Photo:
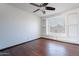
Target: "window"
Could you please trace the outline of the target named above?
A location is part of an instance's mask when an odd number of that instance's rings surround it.
[[[46,30],[47,34],[53,34],[56,33],[54,34],[58,33],[56,34],[61,33],[65,33],[65,22],[63,18],[64,17],[58,16],[54,17],[51,17],[46,19]]]
[[[75,35],[75,38],[78,34],[78,13],[71,13],[70,15],[69,13],[67,18],[68,24],[67,28],[68,26],[68,36],[70,37],[74,37]]]

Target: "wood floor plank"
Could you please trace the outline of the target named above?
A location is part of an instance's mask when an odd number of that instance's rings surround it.
[[[30,41],[32,42],[25,43],[21,45],[10,48],[2,51],[0,52],[6,52],[10,53],[11,56],[79,56],[79,46],[78,45],[74,45],[65,43],[52,40],[44,39],[37,39],[39,40]]]

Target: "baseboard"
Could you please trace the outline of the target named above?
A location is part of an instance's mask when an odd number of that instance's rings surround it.
[[[59,42],[64,43],[75,45],[78,45],[79,47],[79,44],[73,43],[66,42],[58,40],[48,38],[44,37],[40,37],[39,39],[43,39],[55,41]]]
[[[79,47],[79,44],[72,43],[66,42],[61,41],[48,38],[44,37],[42,37],[29,41],[25,42],[12,46],[2,49],[0,51],[3,51],[14,47],[27,43],[40,39],[44,39],[48,40],[55,41],[59,42],[64,43],[75,45],[78,45]]]
[[[12,46],[2,49],[0,51],[3,51],[14,47],[25,44],[26,43],[28,43],[39,39],[41,38],[38,38],[36,39],[25,42]]]

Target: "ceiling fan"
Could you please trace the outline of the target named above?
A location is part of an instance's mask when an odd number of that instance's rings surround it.
[[[34,13],[40,10],[40,12],[41,10],[43,14],[46,14],[46,11],[44,10],[51,10],[52,11],[53,10],[54,12],[55,8],[53,7],[48,6],[47,7],[48,3],[41,3],[40,5],[33,3],[29,3],[34,6],[39,7],[39,8],[32,12],[34,12]]]

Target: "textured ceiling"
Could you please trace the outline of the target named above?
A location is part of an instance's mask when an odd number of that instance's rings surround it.
[[[33,14],[40,16],[41,17],[45,16],[54,15],[58,13],[61,13],[66,11],[69,10],[76,8],[78,8],[79,7],[79,3],[49,3],[48,6],[55,7],[57,9],[54,11],[50,11],[46,10],[46,14],[44,14],[40,11],[39,11]],[[25,11],[27,11],[33,13],[34,9],[35,10],[39,8],[28,3],[10,3],[9,5],[16,7]],[[39,5],[41,3],[35,3]]]

